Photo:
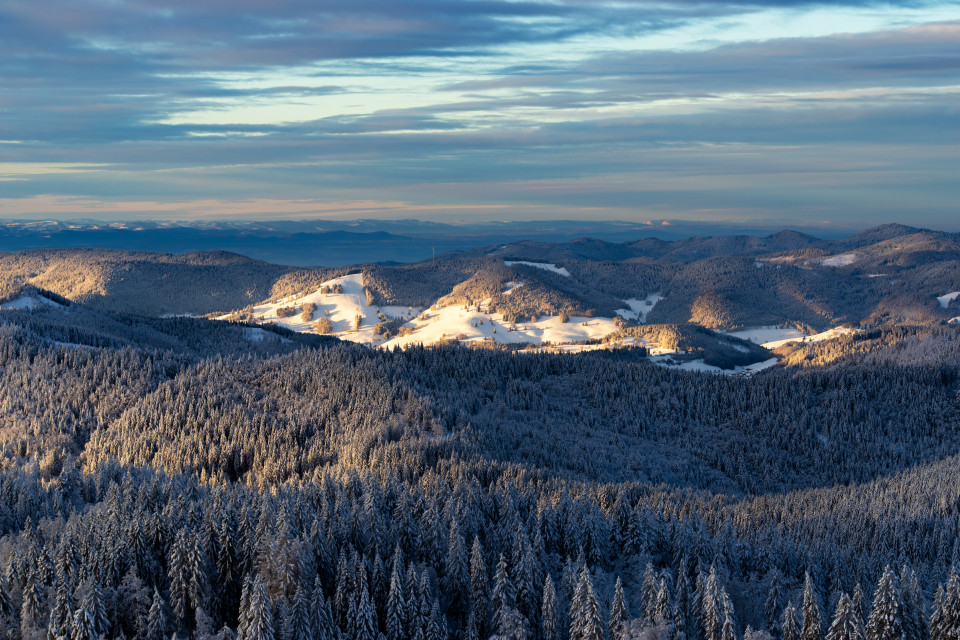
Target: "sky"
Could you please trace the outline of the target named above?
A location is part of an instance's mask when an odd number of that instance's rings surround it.
[[[464,222],[499,220],[659,220],[861,226],[892,222],[960,231],[960,2],[765,1],[448,0],[0,0],[0,219],[203,220],[406,219]]]

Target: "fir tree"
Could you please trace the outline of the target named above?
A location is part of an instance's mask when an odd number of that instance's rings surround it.
[[[585,565],[581,572],[570,610],[570,640],[603,640],[604,634],[598,601],[594,592],[592,580],[589,572]]]
[[[652,564],[648,563],[645,569],[642,581],[641,594],[641,600],[642,614],[645,620],[649,622],[653,622],[655,617],[656,603],[656,595],[658,587]]]
[[[378,631],[376,617],[376,613],[370,601],[368,591],[366,587],[361,585],[358,592],[354,609],[354,626],[355,632],[352,637],[356,640],[377,640]]]
[[[244,635],[242,640],[274,640],[274,624],[270,601],[264,584],[261,578],[257,577],[253,579],[250,597],[249,612],[247,616],[247,623]]]
[[[446,570],[442,583],[446,596],[449,601],[448,614],[456,618],[464,617],[470,605],[471,576],[463,538],[460,533],[455,518],[451,524],[448,539]]]
[[[314,636],[314,640],[337,640],[339,633],[329,606],[329,602],[324,596],[319,577],[315,579],[315,585],[311,602],[312,616]]]
[[[822,618],[819,600],[816,593],[811,575],[808,571],[805,575],[805,582],[803,594],[801,640],[820,640],[822,632]]]
[[[840,597],[838,604],[829,629],[824,640],[864,640],[864,633],[863,622],[858,616],[851,600],[844,592]]]
[[[781,629],[781,640],[800,640],[801,628],[797,618],[797,612],[791,601],[789,602],[784,610]]]
[[[611,640],[622,640],[625,636],[626,626],[629,616],[624,596],[621,580],[618,575],[616,579],[608,626],[610,631]]]
[[[784,608],[784,595],[779,572],[775,569],[771,569],[770,574],[768,591],[765,603],[765,615],[768,628],[773,635],[779,635],[779,631],[777,623]]]
[[[41,594],[36,582],[36,575],[31,571],[28,576],[22,592],[21,615],[20,623],[22,637],[27,638],[31,636],[33,631],[40,623]]]
[[[512,618],[511,612],[516,610],[515,603],[515,592],[508,571],[505,558],[501,553],[494,578],[494,586],[492,596],[493,618],[492,622],[493,628],[498,635],[504,635],[508,625],[508,617]]]
[[[405,633],[406,610],[404,588],[404,581],[402,574],[401,560],[399,556],[399,548],[394,556],[386,609],[386,640],[403,640]]]
[[[63,583],[59,583],[57,588],[54,606],[50,612],[47,630],[47,640],[69,640],[71,634],[71,630],[73,618],[73,612],[70,600],[69,594]]]
[[[900,596],[896,583],[896,577],[891,568],[887,567],[878,584],[875,594],[871,611],[866,628],[866,640],[905,640],[901,609]]]
[[[542,640],[559,640],[561,628],[559,607],[553,582],[551,577],[548,574],[545,579],[544,591],[542,600],[541,611],[541,636]]]
[[[656,624],[661,625],[670,621],[672,617],[672,612],[666,578],[661,577],[655,601],[654,620]]]
[[[163,603],[159,591],[155,589],[151,606],[148,614],[146,636],[147,640],[164,640],[166,632],[166,622],[163,607]]]
[[[313,635],[308,598],[302,586],[298,585],[294,595],[291,609],[292,627],[291,640],[312,640]]]
[[[71,633],[71,640],[96,640],[100,637],[96,630],[94,618],[86,608],[81,607],[77,609],[74,615]]]
[[[474,536],[470,557],[471,609],[475,615],[478,634],[482,635],[486,630],[489,611],[488,595],[489,589],[489,584],[487,567],[482,546],[478,537]]]

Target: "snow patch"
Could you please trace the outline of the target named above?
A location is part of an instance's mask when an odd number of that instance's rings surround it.
[[[63,308],[60,304],[41,296],[25,295],[0,304],[0,310],[32,310],[45,307],[58,308]]]
[[[421,309],[413,307],[389,306],[378,307],[367,304],[362,275],[358,273],[340,277],[322,283],[318,289],[310,293],[293,295],[274,302],[257,305],[253,310],[254,317],[261,322],[273,322],[298,332],[314,332],[316,320],[326,317],[333,325],[332,335],[355,342],[378,344],[383,341],[382,337],[374,333],[374,326],[381,321],[381,315],[386,319],[412,319],[420,313]],[[302,319],[303,304],[312,303],[316,307],[310,319]],[[294,315],[283,317],[277,315],[278,309],[290,307],[298,309]],[[342,293],[323,293],[325,288],[328,292],[334,287],[342,287]],[[356,316],[362,316],[361,328],[356,328]],[[229,319],[229,315],[219,319]]]
[[[698,359],[690,361],[678,362],[674,360],[671,356],[666,355],[650,357],[650,360],[656,364],[665,367],[679,370],[704,372],[727,375],[735,375],[748,376],[776,365],[779,361],[776,357],[760,362],[744,366],[738,366],[733,369],[724,369],[711,365],[706,364],[703,359]]]
[[[647,295],[644,300],[632,299],[623,300],[629,309],[617,309],[615,313],[626,319],[636,320],[642,323],[646,322],[646,318],[649,313],[660,300],[662,300],[662,296],[658,293]]]
[[[418,344],[430,345],[447,340],[458,340],[462,342],[480,342],[485,341],[506,344],[530,343],[534,345],[570,343],[601,339],[618,330],[612,318],[571,316],[566,323],[561,322],[559,316],[541,316],[536,321],[514,323],[505,321],[502,314],[485,312],[486,305],[482,303],[474,307],[459,305],[435,306],[404,325],[410,331],[407,335],[395,337],[384,343],[383,347],[405,347]]]
[[[942,308],[947,309],[952,301],[956,299],[960,296],[960,291],[956,291],[944,295],[937,298],[939,303]]]
[[[506,261],[503,263],[507,266],[511,266],[517,264],[531,266],[540,269],[554,272],[565,277],[570,277],[569,271],[565,268],[559,267],[555,264],[549,263],[541,263],[525,261]]]
[[[730,332],[723,332],[728,335],[759,344],[767,348],[774,342],[783,343],[787,341],[803,338],[806,335],[798,329],[790,327],[768,326],[759,327]]]
[[[505,295],[508,295],[518,288],[526,284],[522,281],[512,281],[505,283],[505,289],[501,292]]]
[[[833,256],[820,260],[821,266],[836,267],[848,266],[853,263],[858,259],[858,255],[855,253],[847,253]]]
[[[768,349],[775,349],[788,343],[792,342],[813,343],[831,339],[850,334],[857,333],[858,330],[848,327],[835,327],[823,332],[809,336],[805,336],[799,340],[795,338],[769,342],[761,345]]]

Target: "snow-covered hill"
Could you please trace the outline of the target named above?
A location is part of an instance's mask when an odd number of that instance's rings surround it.
[[[31,310],[45,307],[60,308],[63,306],[54,301],[39,295],[23,295],[7,301],[0,303],[0,310]]]
[[[381,344],[384,340],[374,332],[375,325],[384,320],[411,319],[420,313],[420,309],[413,307],[378,307],[367,303],[361,274],[352,274],[324,282],[317,290],[304,294],[290,296],[274,302],[263,303],[254,307],[252,316],[260,322],[274,322],[297,332],[316,332],[316,321],[322,318],[328,319],[332,325],[331,334],[346,340],[362,343]],[[310,318],[303,317],[304,306],[308,304],[316,305]],[[282,318],[282,309],[293,309],[293,314]],[[232,315],[224,315],[219,319],[230,319]]]
[[[389,306],[377,306],[370,303],[362,273],[339,277],[323,282],[316,290],[257,305],[252,310],[253,320],[266,323],[276,323],[297,332],[328,333],[341,339],[384,348],[404,348],[414,345],[429,346],[448,341],[510,345],[527,345],[526,352],[576,352],[617,347],[645,346],[657,364],[690,370],[722,371],[699,360],[691,360],[691,355],[665,347],[645,337],[619,335],[619,320],[609,317],[541,315],[534,321],[508,322],[503,314],[492,311],[489,298],[477,304],[442,304],[439,300],[428,308]],[[751,341],[770,349],[798,340],[812,342],[831,338],[851,330],[838,328],[809,337],[794,328],[765,326],[728,333],[734,337]],[[662,298],[659,294],[650,294],[644,299],[623,300],[626,308],[616,310],[625,319],[644,322],[648,314]],[[723,372],[749,374],[777,363],[775,359]],[[509,295],[525,286],[524,281],[514,280],[502,284],[502,294]],[[327,319],[325,328],[317,326],[317,321]],[[249,339],[256,340],[262,336],[250,334]],[[231,319],[237,316],[226,315],[220,319]]]
[[[601,340],[615,333],[618,328],[613,318],[576,316],[541,316],[534,322],[507,322],[502,314],[490,312],[487,300],[475,306],[434,304],[428,309],[413,307],[379,306],[368,304],[362,274],[352,274],[324,282],[314,291],[256,305],[251,312],[256,321],[277,323],[297,332],[315,332],[317,319],[327,318],[332,326],[330,334],[345,340],[385,347],[404,347],[418,344],[431,345],[450,340],[465,342],[487,341],[502,344],[527,344],[567,351],[577,351],[596,346],[582,343]],[[659,298],[655,293],[644,301],[630,300],[624,302],[634,310],[622,312],[625,317],[642,319]],[[405,321],[399,329],[394,328],[388,337],[378,334],[375,329],[378,323],[392,320]],[[515,280],[504,285],[505,295],[525,285]],[[310,319],[303,318],[304,307],[309,304],[316,306]],[[630,338],[615,343],[623,346],[642,343]],[[233,315],[223,315],[219,319],[231,319]]]

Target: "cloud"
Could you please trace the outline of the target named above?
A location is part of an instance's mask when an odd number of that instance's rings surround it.
[[[256,208],[300,215],[360,215],[349,203],[367,203],[376,214],[440,216],[444,207],[478,215],[544,216],[554,212],[665,217],[696,211],[747,211],[768,216],[776,209],[834,214],[892,208],[913,198],[939,212],[958,193],[949,176],[958,173],[956,107],[960,86],[960,23],[951,21],[847,34],[724,42],[687,41],[685,47],[668,46],[661,39],[708,25],[710,35],[773,9],[785,16],[828,15],[834,7],[864,7],[908,24],[923,19],[924,3],[822,2],[650,2],[443,0],[335,0],[102,2],[98,0],[52,0],[42,3],[0,3],[0,162],[22,169],[0,173],[4,210],[56,214],[74,207],[117,215],[136,209],[152,216],[253,214]]]

